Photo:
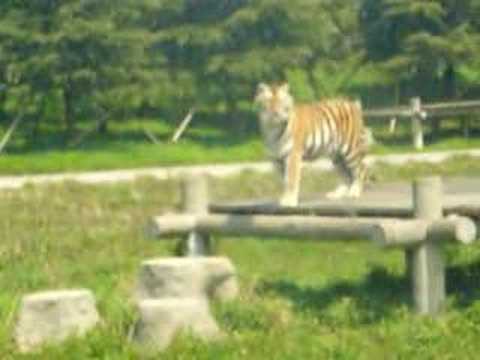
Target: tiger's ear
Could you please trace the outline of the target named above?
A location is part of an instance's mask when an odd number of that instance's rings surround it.
[[[258,84],[256,91],[255,97],[254,99],[255,103],[261,103],[265,101],[265,99],[269,97],[271,93],[271,89],[269,85],[265,83],[262,82]]]
[[[258,95],[265,92],[270,91],[270,86],[267,84],[263,82],[262,82],[257,85],[256,94]]]
[[[279,91],[285,94],[289,94],[290,89],[289,86],[288,82],[283,82],[285,83],[280,84],[278,88]]]

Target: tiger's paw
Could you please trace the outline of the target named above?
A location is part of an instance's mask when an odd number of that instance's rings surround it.
[[[356,183],[355,183],[349,188],[348,193],[348,197],[353,198],[359,198],[362,193],[362,187],[360,184]]]
[[[349,187],[345,185],[340,185],[333,191],[329,192],[326,194],[326,198],[332,200],[341,199],[349,195]]]
[[[290,195],[283,195],[279,202],[280,207],[281,206],[290,207],[294,207],[298,205],[298,199],[296,196]]]

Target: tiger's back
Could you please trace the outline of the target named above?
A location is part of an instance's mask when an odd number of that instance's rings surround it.
[[[295,106],[292,120],[292,136],[295,144],[292,148],[293,151],[301,151],[303,159],[312,160],[323,154],[331,156],[342,154],[349,155],[353,155],[352,152],[358,153],[358,155],[365,153],[366,147],[363,135],[364,127],[361,109],[358,102],[351,101],[346,99],[331,99],[323,101],[309,104],[300,104]]]

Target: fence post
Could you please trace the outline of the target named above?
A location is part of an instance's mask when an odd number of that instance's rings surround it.
[[[463,118],[461,122],[462,131],[463,135],[463,137],[468,139],[470,136],[470,119],[468,118]]]
[[[208,212],[208,186],[207,179],[204,175],[198,176],[193,176],[184,178],[182,182],[182,208],[185,213],[196,214],[204,214]],[[207,255],[210,251],[210,242],[209,235],[197,232],[192,230],[180,244],[180,254],[187,256],[200,256]]]
[[[412,129],[413,145],[415,149],[419,150],[423,149],[424,145],[423,128],[423,118],[421,108],[421,101],[419,97],[411,98],[410,105],[411,103],[412,121]]]
[[[445,268],[442,245],[431,239],[419,245],[406,251],[407,273],[410,276],[413,288],[413,294],[415,310],[421,314],[436,315],[441,309],[446,296],[445,283]],[[416,218],[432,220],[438,219],[442,217],[442,183],[440,177],[427,177],[415,181],[413,185],[413,194],[414,214]]]

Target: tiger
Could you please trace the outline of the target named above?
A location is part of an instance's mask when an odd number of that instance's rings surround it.
[[[308,104],[296,104],[290,92],[288,83],[274,84],[259,83],[257,88],[254,100],[258,110],[259,126],[268,155],[283,178],[283,192],[278,204],[282,206],[298,206],[301,175],[301,168],[304,161],[312,161],[323,155],[327,155],[332,161],[337,171],[344,181],[334,190],[326,194],[327,199],[356,198],[362,194],[367,168],[365,162],[370,133],[364,125],[361,106],[360,102],[343,99],[330,99]]]

